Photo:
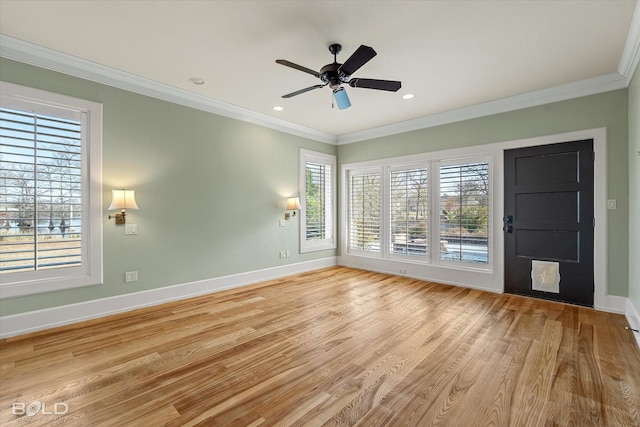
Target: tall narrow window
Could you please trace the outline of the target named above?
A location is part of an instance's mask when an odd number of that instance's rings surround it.
[[[101,238],[99,230],[100,200],[99,173],[99,130],[91,130],[89,124],[101,126],[101,107],[97,104],[19,86],[3,83],[0,110],[0,273],[2,298],[99,283],[101,279]],[[90,139],[95,146],[89,148]],[[96,174],[92,182],[90,173]],[[77,109],[70,108],[76,102]]]
[[[349,251],[361,251],[375,253],[380,253],[381,249],[381,225],[382,221],[381,210],[381,175],[380,171],[373,171],[369,172],[352,172],[349,177]]]
[[[489,260],[488,232],[489,214],[489,164],[485,161],[463,163],[441,163],[440,168],[440,237],[441,241],[440,260],[488,264]]]
[[[332,248],[336,248],[335,229],[335,173],[335,156],[303,150],[301,150],[300,174],[301,183],[300,187],[301,211],[301,251],[305,252]]]
[[[405,170],[391,170],[390,177],[390,254],[426,258],[429,252],[428,247],[429,238],[428,233],[428,213],[429,209],[428,188],[428,171],[426,167]]]

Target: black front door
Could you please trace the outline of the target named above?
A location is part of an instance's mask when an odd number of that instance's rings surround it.
[[[593,253],[594,225],[593,140],[585,140],[509,150],[505,150],[504,156],[505,200],[504,224],[505,246],[505,292],[593,307],[594,298],[594,258]]]

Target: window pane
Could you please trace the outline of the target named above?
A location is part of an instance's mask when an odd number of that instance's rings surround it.
[[[489,201],[488,162],[483,162],[470,163],[444,166],[440,167],[440,232],[441,244],[440,259],[445,260],[479,263],[488,263],[488,221]]]
[[[380,188],[381,184],[381,177],[379,172],[354,175],[350,176],[350,185],[349,210],[350,214],[349,223],[349,248],[352,249],[379,253],[381,248],[380,232],[381,216]]]
[[[428,213],[428,196],[427,192],[428,172],[426,168],[420,168],[411,170],[391,171],[390,178],[390,254],[427,258],[428,254],[428,229],[427,225]]]
[[[81,150],[81,122],[6,108],[0,108],[0,273],[7,273],[79,266],[82,261],[81,248],[82,223],[81,210],[82,201]]]

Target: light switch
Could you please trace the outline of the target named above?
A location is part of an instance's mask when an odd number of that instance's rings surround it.
[[[125,235],[137,235],[137,224],[125,224]]]
[[[617,203],[616,199],[611,199],[607,200],[607,209],[612,210],[618,209],[617,208]]]

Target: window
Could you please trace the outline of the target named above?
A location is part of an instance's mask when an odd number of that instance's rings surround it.
[[[390,170],[390,254],[413,257],[426,257],[428,253],[428,212],[429,208],[428,189],[428,171],[426,167],[419,167],[414,169],[402,170]]]
[[[441,247],[440,260],[461,261],[475,263],[488,263],[488,232],[489,208],[488,163],[485,161],[465,163],[440,163],[440,231]]]
[[[436,153],[396,159],[388,159],[344,166],[345,190],[347,208],[345,218],[346,253],[413,262],[446,266],[462,266],[486,270],[491,268],[489,236],[490,222],[490,164],[488,155],[453,159],[439,158]]]
[[[381,175],[379,171],[366,171],[352,173],[349,178],[349,234],[348,238],[350,251],[355,251],[376,253],[380,253],[381,249],[381,224],[382,220],[381,213]]]
[[[301,149],[300,156],[300,191],[301,213],[301,252],[307,252],[335,248],[336,244],[335,196],[336,192],[335,185],[336,163],[335,156]]]
[[[6,83],[2,83],[0,110],[0,273],[2,298],[101,283],[100,184],[100,164],[101,106],[97,104]]]

